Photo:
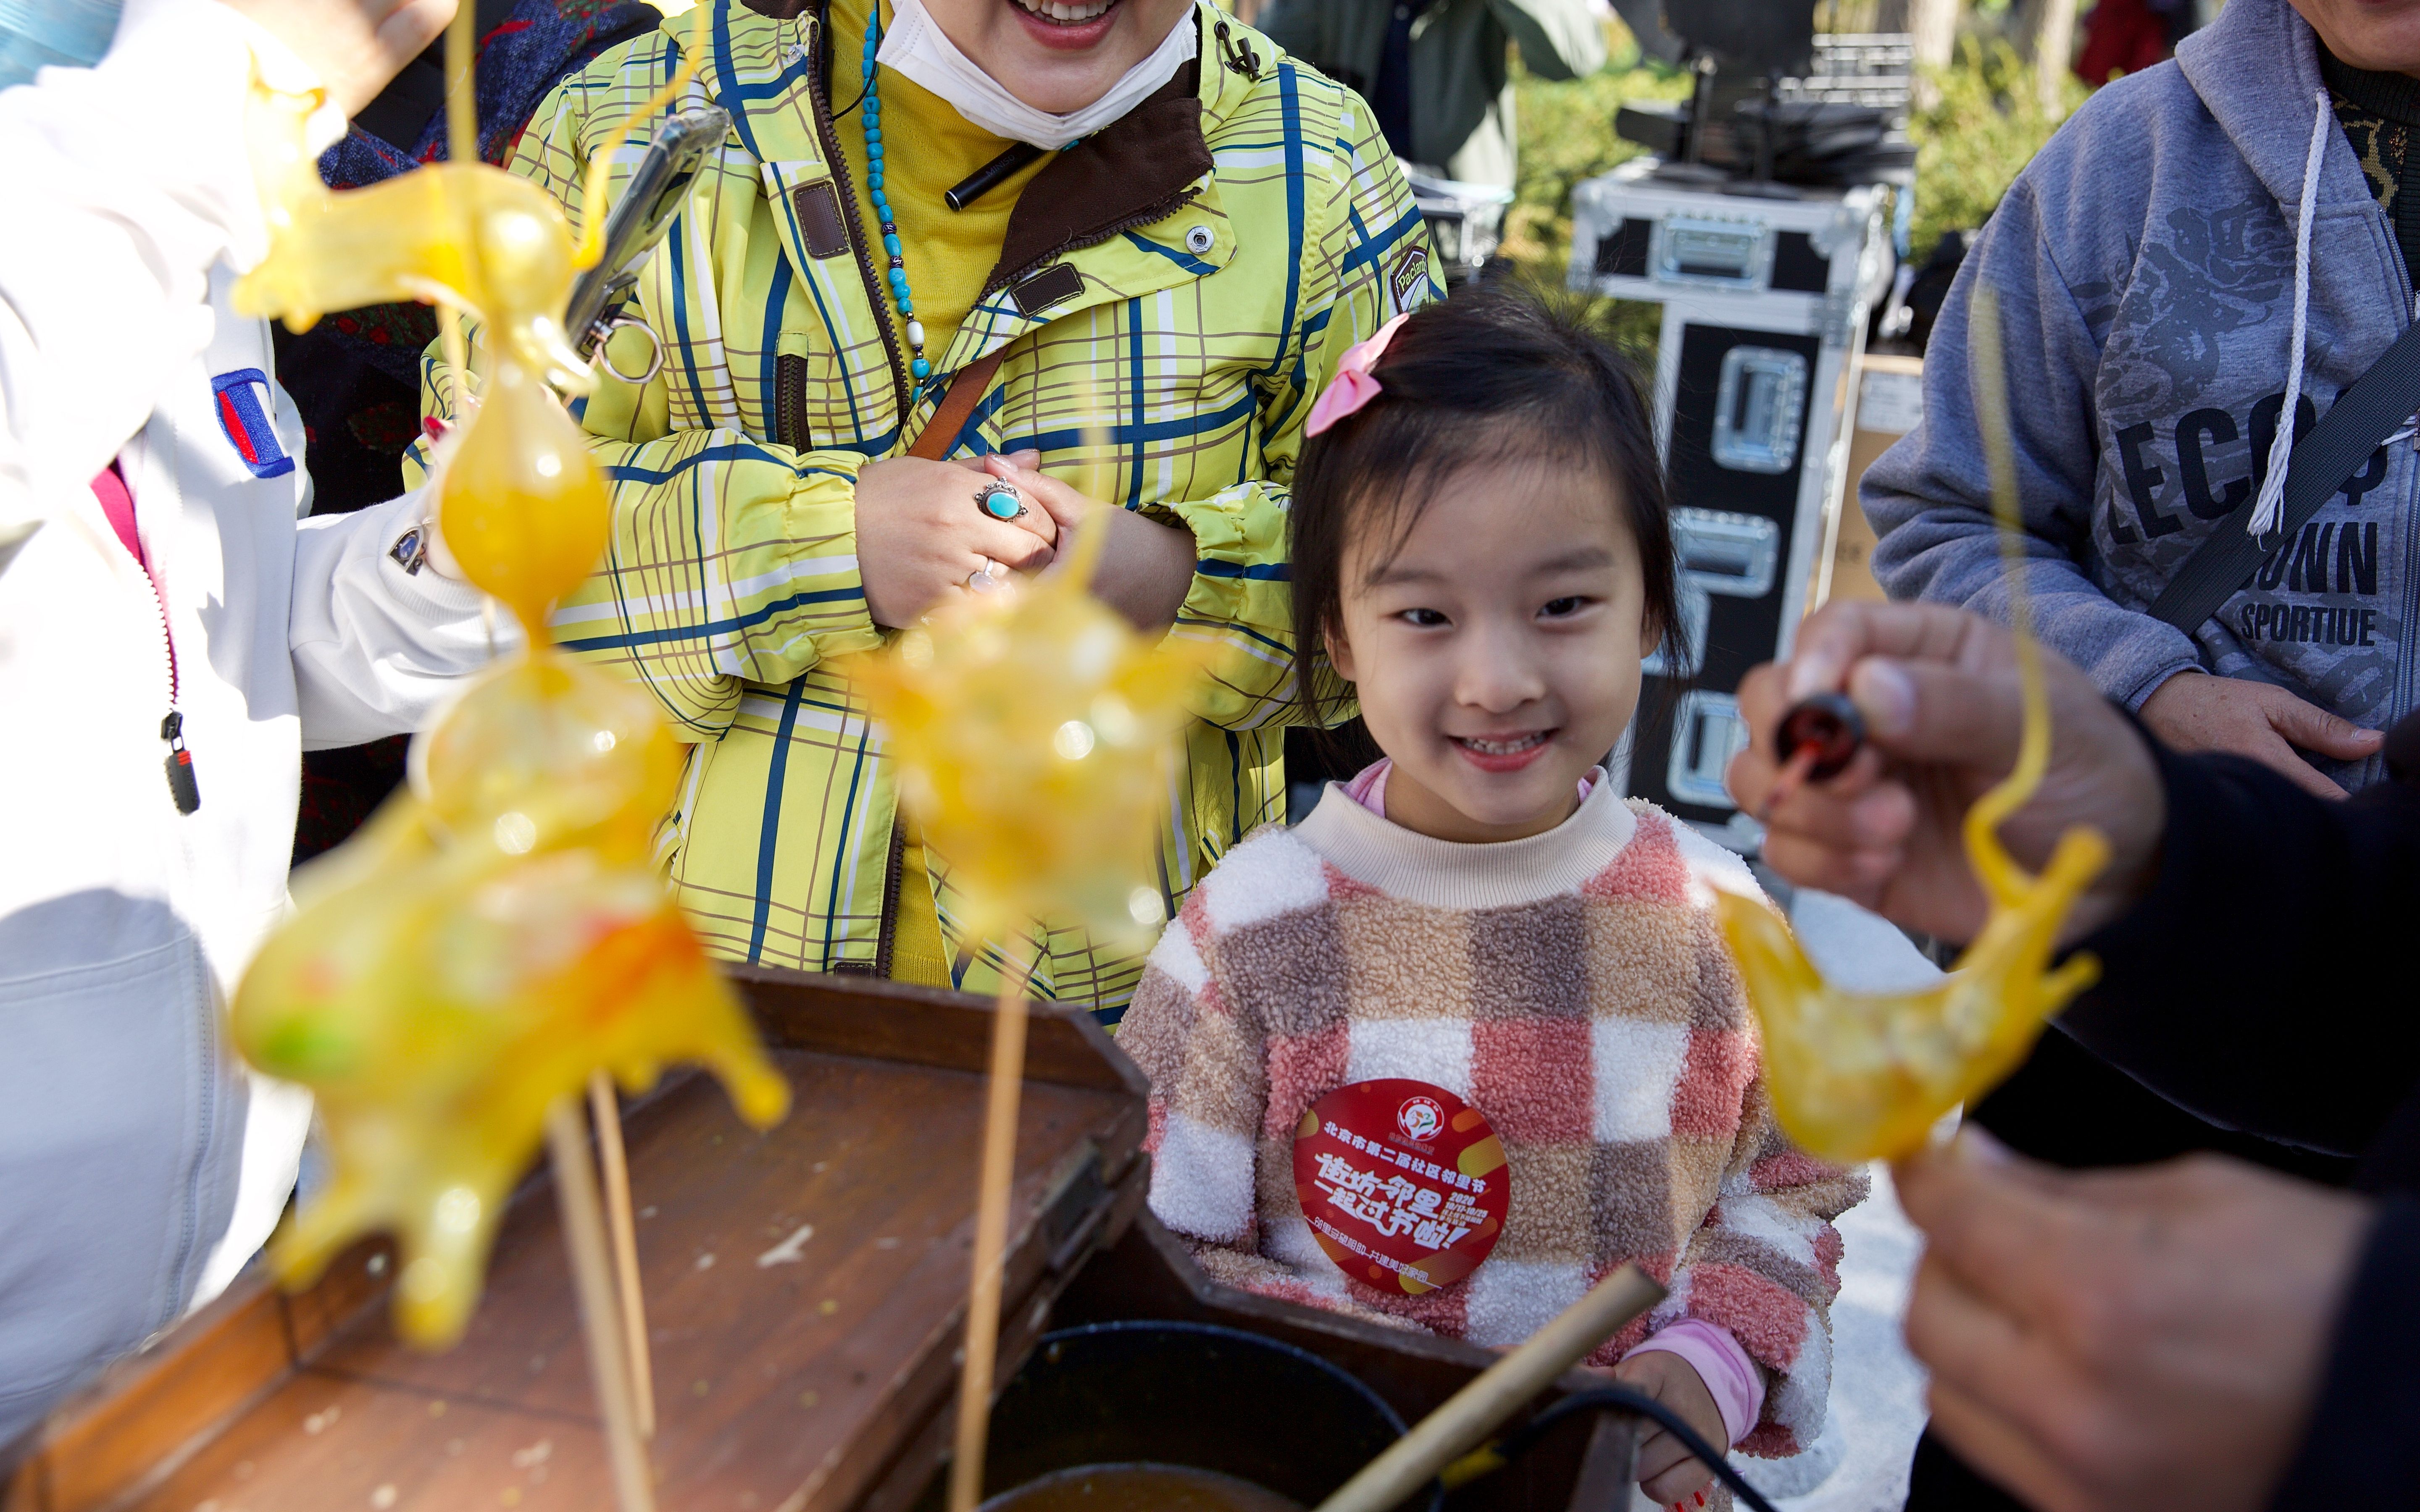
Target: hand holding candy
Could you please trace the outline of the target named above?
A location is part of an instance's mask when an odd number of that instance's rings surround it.
[[[1716,898],[1719,918],[1763,1029],[1767,1078],[1777,1119],[1793,1139],[1818,1156],[1845,1163],[1900,1155],[1917,1148],[1939,1117],[1993,1086],[2022,1061],[2044,1023],[2099,975],[2096,961],[2078,955],[2053,971],[2049,962],[2071,908],[2108,863],[2112,848],[2101,831],[2079,825],[2060,836],[2040,876],[2028,873],[2010,857],[1997,831],[2039,789],[2051,763],[2051,701],[2039,649],[2030,639],[2022,555],[2015,546],[2017,509],[2000,374],[1996,307],[1987,294],[1978,298],[1974,332],[1977,369],[1984,386],[1983,418],[2009,577],[2024,722],[2014,770],[1968,807],[1963,826],[1964,852],[1988,904],[1984,923],[1950,975],[1923,992],[1852,994],[1825,982],[1776,912],[1761,898],[1725,892]],[[1767,806],[1836,755],[1838,773],[1861,758],[1838,711],[1801,703],[1795,757],[1759,806]],[[1807,742],[1830,735],[1830,750]]]
[[[2024,703],[2014,636],[1988,620],[1944,605],[1849,602],[1828,604],[1801,625],[1788,661],[1752,670],[1738,687],[1740,710],[1754,737],[1731,762],[1728,783],[1736,801],[1764,823],[1764,862],[1789,882],[1843,896],[1907,929],[1954,941],[1972,941],[1984,928],[1990,903],[1962,838],[1970,807],[2012,771],[2022,743]],[[2064,832],[2081,824],[2102,832],[2113,846],[2111,865],[2071,911],[2057,943],[2071,944],[2117,917],[2139,898],[2159,853],[2165,807],[2163,786],[2146,737],[2079,669],[2046,652],[2041,662],[2054,731],[2048,769],[2034,797],[2001,825],[1996,835],[2011,857],[2029,871],[2045,867]],[[1859,709],[1868,735],[1845,771],[1830,779],[1794,782],[1778,751],[1779,724],[1798,694],[1810,687],[1842,687]]]

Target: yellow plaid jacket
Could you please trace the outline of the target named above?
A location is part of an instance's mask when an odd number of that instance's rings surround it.
[[[881,736],[832,659],[883,643],[862,597],[854,544],[854,476],[862,463],[905,452],[958,369],[1001,347],[1005,361],[949,455],[1040,448],[1046,470],[1094,497],[1184,525],[1197,542],[1198,570],[1172,633],[1215,648],[1159,844],[1159,885],[1170,915],[1230,844],[1283,811],[1282,725],[1298,718],[1285,554],[1286,496],[1311,404],[1347,347],[1434,294],[1424,224],[1364,102],[1204,3],[1199,60],[1125,118],[1061,154],[1019,195],[1000,264],[920,396],[912,388],[835,132],[820,3],[781,18],[716,0],[690,99],[721,104],[735,127],[640,278],[634,307],[663,344],[664,367],[642,389],[609,381],[581,409],[612,490],[614,530],[605,564],[554,616],[562,643],[646,687],[693,750],[665,853],[678,895],[711,950],[735,961],[887,975],[901,872],[895,779]],[[604,54],[549,96],[519,146],[512,170],[548,187],[580,221],[582,176],[595,144],[673,73],[692,24],[686,15]],[[1055,922],[1014,942],[965,940],[945,855],[926,856],[953,974],[970,992],[995,988],[1013,949],[1020,964],[1042,949],[1033,991],[1115,1018],[1140,978],[1141,958]],[[433,347],[424,364],[426,408],[449,417],[454,378]],[[644,337],[625,332],[611,348],[623,372],[644,368]],[[854,39],[844,39],[845,110],[856,91]],[[644,128],[614,162],[625,177],[644,149]]]

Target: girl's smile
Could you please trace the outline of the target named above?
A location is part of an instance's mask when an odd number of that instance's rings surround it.
[[[1501,773],[1522,770],[1545,752],[1555,732],[1544,730],[1516,734],[1489,737],[1472,736],[1448,736],[1450,740],[1467,760],[1483,771]]]

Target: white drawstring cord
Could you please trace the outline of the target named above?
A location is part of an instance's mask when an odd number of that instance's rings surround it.
[[[2261,488],[2246,531],[2256,538],[2267,535],[2278,526],[2290,455],[2295,441],[2296,422],[2304,376],[2310,274],[2310,251],[2319,177],[2334,108],[2327,90],[2317,90],[2317,113],[2311,132],[2298,216],[2294,276],[2294,307],[2287,383]]]

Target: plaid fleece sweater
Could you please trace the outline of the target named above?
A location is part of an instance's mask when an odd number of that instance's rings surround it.
[[[1685,1316],[1722,1325],[1772,1377],[1761,1421],[1739,1447],[1767,1457],[1797,1453],[1820,1432],[1829,1382],[1829,1312],[1842,1243],[1830,1220],[1864,1196],[1864,1179],[1796,1151],[1773,1124],[1746,998],[1709,910],[1708,873],[1752,887],[1740,862],[1650,805],[1626,803],[1601,780],[1571,819],[1546,834],[1496,845],[1443,842],[1393,825],[1334,787],[1301,825],[1262,828],[1222,859],[1159,940],[1119,1040],[1150,1078],[1151,1207],[1219,1281],[1497,1347],[1517,1343],[1623,1261],[1635,1261],[1669,1288],[1668,1299],[1590,1357],[1607,1365],[1656,1329]],[[1316,1244],[1293,1184],[1292,1139],[1304,1109],[1340,1085],[1395,1076],[1443,1086],[1486,1115],[1508,1152],[1512,1207],[1495,1250],[1466,1280],[1415,1298],[1348,1277]]]

